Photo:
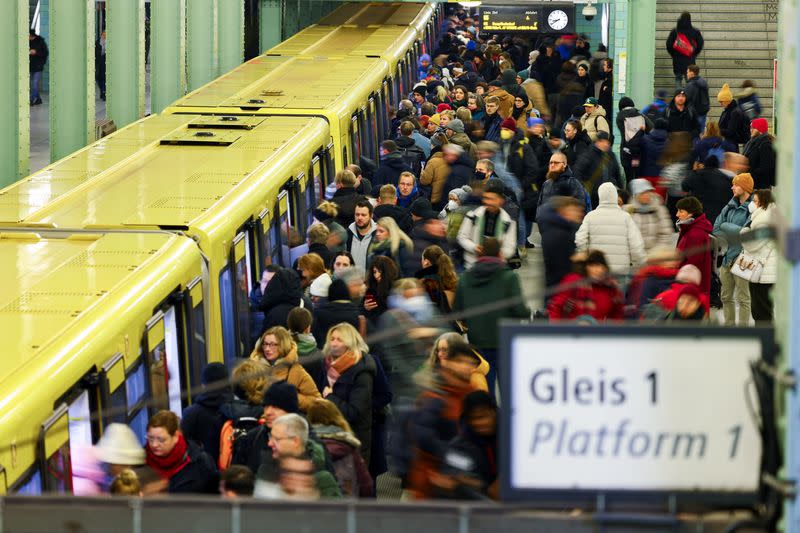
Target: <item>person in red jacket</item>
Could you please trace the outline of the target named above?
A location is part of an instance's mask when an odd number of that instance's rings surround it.
[[[681,266],[688,264],[694,265],[701,271],[701,280],[700,287],[701,293],[708,297],[710,295],[712,262],[710,236],[713,229],[712,224],[703,213],[703,206],[697,198],[690,196],[681,199],[676,204],[678,220],[677,224],[680,234],[677,247],[682,256]]]
[[[655,299],[662,308],[668,312],[674,310],[681,291],[685,285],[694,285],[699,287],[702,280],[702,276],[699,269],[695,265],[687,264],[680,268],[670,288],[658,294]],[[706,315],[710,312],[709,296],[701,294],[699,299]]]
[[[551,320],[573,320],[583,315],[588,315],[599,321],[607,319],[623,319],[624,297],[615,280],[609,276],[609,269],[604,254],[598,250],[590,250],[584,256],[578,255],[575,265],[576,272],[566,275],[559,285],[562,289],[551,298],[547,309]]]

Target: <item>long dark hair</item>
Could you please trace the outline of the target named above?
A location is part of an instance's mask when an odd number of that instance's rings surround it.
[[[380,302],[387,302],[392,286],[399,276],[399,271],[397,265],[391,258],[384,256],[374,256],[371,261],[367,273],[367,286],[375,295]],[[377,269],[381,274],[381,280],[377,281],[373,274],[373,269]]]
[[[772,191],[768,189],[758,189],[753,192],[753,196],[758,196],[759,202],[759,208],[766,210],[769,206],[775,203],[774,195]]]

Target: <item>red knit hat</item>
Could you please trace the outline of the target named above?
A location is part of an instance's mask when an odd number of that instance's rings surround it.
[[[428,123],[430,119],[430,116],[426,115],[422,115],[419,117],[419,121],[420,123],[423,127],[427,127]]]
[[[439,114],[446,110],[451,110],[451,106],[449,104],[445,103],[439,103],[436,108],[437,114]]]
[[[752,120],[750,124],[751,129],[755,129],[759,131],[759,133],[764,134],[768,132],[768,121],[764,118],[757,118]]]
[[[500,127],[514,131],[516,131],[517,125],[517,121],[510,117],[505,119],[501,122],[501,123]]]

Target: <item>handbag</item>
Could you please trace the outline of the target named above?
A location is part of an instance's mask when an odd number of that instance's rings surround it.
[[[730,269],[731,274],[746,280],[752,283],[758,283],[760,280],[764,270],[764,262],[746,252],[742,251],[731,266]]]

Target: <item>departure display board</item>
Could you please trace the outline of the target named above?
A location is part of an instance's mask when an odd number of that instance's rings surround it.
[[[575,8],[573,4],[549,4],[545,5],[529,4],[519,5],[485,5],[480,8],[479,14],[481,31],[503,33],[508,32],[531,33],[571,33],[575,31]]]

